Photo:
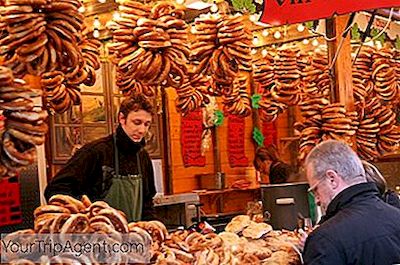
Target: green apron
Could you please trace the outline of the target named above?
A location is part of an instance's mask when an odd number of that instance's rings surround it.
[[[114,135],[115,157],[115,174],[112,179],[112,183],[110,188],[104,199],[110,206],[119,210],[123,211],[126,215],[128,222],[138,221],[141,220],[142,215],[143,195],[143,186],[142,173],[139,155],[140,149],[136,154],[138,169],[138,174],[134,175],[130,174],[126,176],[119,175],[119,158],[118,149],[116,143],[116,139]]]

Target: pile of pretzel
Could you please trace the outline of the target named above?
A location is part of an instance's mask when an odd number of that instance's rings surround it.
[[[227,97],[231,100],[225,108],[228,113],[246,116],[250,114],[249,96],[247,92],[247,86],[241,81],[242,77],[238,77],[240,70],[247,71],[251,71],[250,38],[250,34],[245,28],[245,23],[242,16],[221,15],[206,15],[196,18],[192,29],[193,39],[191,46],[190,62],[195,74],[202,75],[211,75],[211,80],[212,94],[214,95]]]
[[[293,49],[278,49],[277,55],[275,58],[274,69],[274,73],[275,85],[271,89],[272,97],[276,100],[289,106],[298,104],[301,100],[300,85],[300,73],[297,58],[298,51]]]
[[[396,114],[392,109],[390,105],[382,105],[378,98],[371,98],[366,104],[364,111],[360,111],[360,115],[361,119],[359,125],[356,135],[357,149],[360,156],[365,159],[372,160],[387,152],[393,152],[399,148],[400,136],[400,127],[396,123]]]
[[[259,85],[259,89],[257,92],[262,95],[265,96],[265,91],[270,91],[268,90],[274,83],[274,58],[270,53],[266,53],[265,56],[256,59],[253,63],[253,75],[254,81],[258,83]]]
[[[341,140],[346,142],[352,146],[351,138],[356,132],[357,126],[354,126],[353,119],[349,117],[349,112],[346,111],[344,104],[340,103],[333,103],[324,107],[321,113],[321,117],[323,122],[322,129],[325,135],[325,139],[330,139]],[[351,113],[352,118],[354,114],[355,113]]]
[[[285,111],[288,107],[286,103],[280,102],[273,98],[271,92],[271,88],[275,85],[274,62],[275,64],[274,58],[270,53],[266,53],[262,58],[255,59],[253,63],[253,76],[254,80],[258,85],[257,90],[257,94],[260,94],[262,97],[259,102],[260,110],[259,108],[260,117],[262,120],[270,122],[275,121],[279,114]]]
[[[107,235],[107,239],[110,243],[121,242],[128,239],[149,249],[149,251],[140,254],[140,256],[133,256],[133,253],[128,253],[119,257],[121,262],[129,262],[129,259],[136,258],[135,263],[139,260],[150,260],[153,253],[153,248],[156,247],[167,238],[168,232],[163,224],[157,221],[128,223],[123,213],[111,207],[106,203],[102,201],[91,202],[85,194],[81,200],[65,195],[55,195],[49,200],[49,204],[38,207],[34,212],[34,229],[29,229],[15,232],[9,235],[10,238],[23,234],[58,234],[62,235],[69,234],[94,234]],[[82,264],[96,262],[96,256],[87,256],[83,255],[78,257],[75,255],[71,261],[71,257],[52,257],[51,260],[56,259],[65,262],[69,262],[73,261],[74,264]]]
[[[71,72],[64,73],[64,72],[56,70],[45,73],[41,75],[41,85],[45,95],[47,108],[58,113],[63,113],[69,109],[74,105],[81,105],[81,94],[80,83],[89,86],[93,86],[96,81],[96,70],[100,68],[99,51],[101,44],[98,40],[85,37],[79,46],[82,51],[83,56],[80,64]]]
[[[319,52],[315,52],[308,55],[299,56],[298,64],[299,64],[301,75],[301,89],[305,97],[327,97],[330,92],[330,82],[328,64],[328,60],[326,54]]]
[[[280,113],[284,112],[288,106],[304,102],[311,98],[315,98],[328,97],[330,90],[330,81],[328,71],[328,63],[326,55],[320,52],[312,52],[306,53],[298,52],[297,49],[286,49],[280,48],[275,56],[269,52],[264,55],[253,63],[253,68],[254,78],[259,87],[256,92],[262,95],[262,99],[260,102],[260,115],[263,120],[270,121],[274,121]]]
[[[302,117],[304,118],[304,122],[299,122],[295,123],[294,127],[297,132],[300,138],[299,147],[299,159],[300,161],[304,160],[306,156],[313,147],[320,142],[323,133],[322,129],[323,121],[322,116],[322,112],[326,106],[330,104],[329,100],[322,98],[307,98],[299,104]]]
[[[81,33],[83,25],[84,16],[78,11],[82,4],[80,0],[5,0],[4,5],[0,12],[1,16],[0,55],[4,57],[4,65],[12,68],[16,76],[21,76],[27,73],[38,76],[46,72],[52,71],[56,69],[66,72],[73,72],[82,61],[82,55],[78,45],[82,37]]]
[[[35,106],[34,100],[40,100],[41,91],[31,89],[23,79],[14,79],[11,69],[0,66],[0,109],[6,119],[5,124],[5,130],[3,134],[0,149],[0,178],[6,174],[10,175],[14,172],[33,163],[36,158],[36,150],[35,145],[40,145],[44,143],[46,134],[48,130],[48,126],[45,122],[47,118],[47,112]]]
[[[120,2],[119,9],[120,16],[114,20],[114,26],[111,28],[114,42],[112,46],[112,51],[115,57],[115,61],[117,65],[117,84],[120,90],[126,93],[130,90],[134,90],[140,88],[134,84],[139,81],[142,90],[152,89],[152,86],[167,85],[178,87],[182,85],[187,74],[187,64],[189,53],[187,46],[187,24],[183,19],[184,15],[184,11],[178,6],[171,2],[162,1],[157,3],[152,7],[132,0]],[[147,92],[148,96],[153,93]]]
[[[123,213],[111,207],[106,203],[102,201],[91,202],[85,194],[80,201],[67,195],[55,195],[49,200],[49,204],[38,207],[34,212],[34,228],[18,231],[8,235],[6,239],[17,239],[21,235],[27,236],[37,234],[55,234],[66,237],[71,234],[95,234],[106,235],[106,239],[111,243],[120,242],[128,237],[136,243],[147,247],[148,251],[140,254],[140,257],[131,253],[119,256],[119,263],[132,261],[134,257],[136,262],[141,258],[157,265],[174,264],[195,264],[199,265],[214,264],[228,265],[243,264],[268,264],[279,261],[284,262],[278,264],[299,264],[299,258],[291,245],[298,244],[298,237],[295,233],[274,231],[269,224],[252,222],[248,216],[236,216],[227,227],[227,231],[219,234],[212,233],[202,234],[181,229],[170,234],[160,221],[144,221],[128,223]],[[47,264],[52,262],[56,263],[81,264],[97,262],[99,256],[92,255],[70,256],[42,257],[35,263]],[[34,264],[34,262],[23,259],[13,259],[10,264]]]
[[[361,50],[353,66],[352,74],[353,80],[353,93],[355,101],[364,102],[367,97],[373,93],[374,84],[371,79],[372,58],[373,52],[374,54],[374,49],[370,47],[364,46]]]
[[[372,56],[372,62],[373,60],[372,69],[372,74],[371,76],[374,83],[373,87],[377,97],[382,100],[389,101],[393,100],[399,95],[398,88],[399,84],[397,80],[396,72],[395,68],[395,64],[393,60],[393,52],[388,49],[382,49],[375,52]]]
[[[274,99],[271,93],[271,89],[274,85],[275,80],[274,76],[274,57],[270,53],[266,53],[262,58],[257,58],[253,63],[253,77],[255,81],[258,85],[257,90],[257,94],[263,95],[259,103],[260,109],[259,113],[262,120],[272,122],[277,118],[280,113],[284,112],[287,108],[287,104]]]

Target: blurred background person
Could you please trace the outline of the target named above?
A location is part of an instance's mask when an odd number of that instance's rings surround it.
[[[400,209],[400,200],[399,195],[395,192],[391,190],[388,189],[387,183],[384,177],[377,167],[369,162],[365,161],[362,161],[366,175],[367,181],[375,183],[378,189],[382,199],[383,200],[387,203],[395,207]]]
[[[257,179],[261,182],[268,182],[271,184],[276,184],[283,183],[287,182],[293,170],[292,170],[291,166],[282,161],[279,157],[278,151],[274,145],[270,145],[266,147],[261,147],[257,148],[254,161],[254,165],[257,172]]]

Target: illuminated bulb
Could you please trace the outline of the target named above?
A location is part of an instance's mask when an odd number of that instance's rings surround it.
[[[276,31],[274,34],[274,38],[277,39],[281,38],[282,34],[281,35],[280,31]]]
[[[262,32],[262,35],[265,37],[267,37],[269,34],[268,30],[266,29],[265,28]]]
[[[101,3],[106,3],[106,0],[97,0]]]
[[[299,24],[297,27],[297,29],[299,32],[303,32],[305,30],[305,26],[303,24]]]
[[[304,45],[308,45],[309,44],[309,40],[307,39],[305,39],[302,41]]]
[[[97,38],[101,35],[100,34],[99,30],[95,29],[93,32],[93,36],[96,38]]]
[[[216,12],[218,11],[218,7],[215,3],[211,5],[213,6],[210,7],[210,11],[215,13]]]
[[[98,28],[102,25],[101,24],[98,18],[95,18],[94,23],[93,21],[93,26],[94,28]]]
[[[118,12],[114,12],[113,15],[113,19],[115,20],[119,20],[120,18],[120,13]]]
[[[374,46],[374,42],[371,40],[367,42],[366,41],[365,45],[372,47]]]
[[[78,10],[78,12],[83,13],[86,11],[85,7],[83,4]]]
[[[257,51],[256,49],[252,49],[251,52],[252,55],[254,55],[258,52]]]
[[[253,44],[256,45],[260,42],[259,41],[258,37],[255,36],[253,39]]]
[[[379,41],[377,41],[375,42],[377,49],[382,49],[383,47],[381,42]]]
[[[250,16],[250,20],[253,22],[256,22],[257,20],[257,15],[254,14]]]
[[[268,53],[267,50],[263,49],[262,52],[261,52],[263,57],[266,57]]]
[[[185,0],[176,0],[176,3],[180,5],[184,4]]]
[[[318,46],[319,44],[318,40],[316,39],[315,38],[312,42],[313,47],[314,46]]]
[[[195,27],[196,26],[192,26],[190,30],[192,34],[195,34],[197,31]]]

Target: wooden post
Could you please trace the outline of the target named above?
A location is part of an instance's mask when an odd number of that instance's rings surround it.
[[[168,195],[174,193],[172,180],[171,176],[172,176],[171,141],[170,137],[171,137],[169,126],[170,122],[169,121],[168,96],[165,87],[161,85],[162,110],[162,132],[165,137],[162,137],[163,145],[163,150],[162,148],[163,156],[163,169],[164,175],[163,173],[164,194]]]
[[[331,72],[332,82],[331,101],[343,103],[348,111],[354,111],[353,85],[352,82],[352,63],[351,56],[350,35],[349,33],[343,41],[342,34],[346,28],[349,17],[349,15],[345,15],[341,16],[337,16],[326,20],[326,33],[328,38],[332,38],[337,35],[336,39],[328,42],[328,57],[330,66],[339,47],[340,49],[336,61]]]

